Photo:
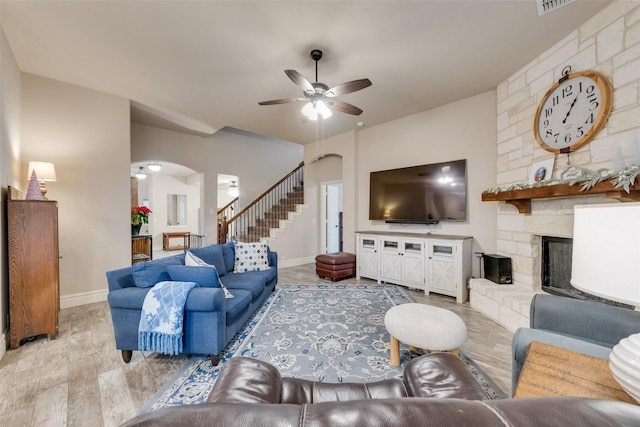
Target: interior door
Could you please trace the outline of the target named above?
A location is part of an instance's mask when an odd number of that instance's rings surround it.
[[[339,252],[340,248],[340,208],[341,188],[341,184],[332,184],[326,186],[326,231],[327,253]]]
[[[322,237],[321,247],[324,253],[331,253],[341,251],[341,227],[342,197],[342,182],[332,182],[322,183],[321,214],[321,239]]]

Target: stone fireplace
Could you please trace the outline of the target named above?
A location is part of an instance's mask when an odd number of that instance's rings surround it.
[[[560,198],[531,200],[531,214],[521,214],[512,206],[502,203],[498,204],[498,253],[512,258],[513,274],[513,285],[499,285],[482,278],[474,278],[469,281],[471,306],[496,321],[510,330],[514,331],[519,327],[529,327],[529,309],[531,300],[536,293],[543,293],[548,284],[544,283],[544,245],[550,246],[558,252],[551,261],[554,277],[553,281],[563,287],[571,278],[571,248],[570,244],[573,233],[573,206],[582,204],[605,203],[620,203],[598,195]]]
[[[543,160],[554,159],[553,178],[559,178],[569,165],[580,167],[592,172],[604,169],[620,170],[625,166],[640,163],[640,129],[638,87],[640,83],[640,52],[637,48],[640,41],[640,5],[627,2],[614,2],[602,11],[503,81],[497,86],[496,185],[505,188],[518,184],[526,183],[533,166]],[[470,304],[514,332],[520,326],[529,327],[529,304],[534,295],[542,292],[542,236],[573,238],[573,206],[580,204],[605,203],[620,203],[603,195],[580,194],[580,190],[575,189],[559,198],[532,198],[513,206],[502,201],[490,201],[497,206],[496,241],[495,253],[512,258],[513,285],[499,285],[480,278],[470,279]],[[569,154],[553,153],[543,150],[536,142],[533,126],[537,106],[549,87],[561,77],[562,70],[567,64],[578,70],[596,69],[612,80],[615,90],[612,113],[603,130],[587,145]]]

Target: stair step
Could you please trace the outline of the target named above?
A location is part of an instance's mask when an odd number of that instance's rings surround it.
[[[265,212],[264,217],[266,218],[264,219],[279,220],[284,220],[288,219],[288,217],[289,211],[283,210],[281,211],[277,211]]]
[[[292,202],[288,201],[284,201],[277,204],[272,207],[272,209],[284,209],[295,210],[297,205],[300,204],[304,204],[302,203],[297,203],[296,201]]]
[[[282,204],[304,204],[304,198],[302,197],[287,197],[289,198],[280,199],[279,203]]]
[[[257,219],[256,222],[256,226],[266,227],[273,228],[279,228],[281,219],[269,218],[265,218],[267,219]]]

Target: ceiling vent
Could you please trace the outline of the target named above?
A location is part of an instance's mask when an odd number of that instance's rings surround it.
[[[576,0],[536,0],[538,15],[541,16],[551,12],[559,8],[575,1]]]

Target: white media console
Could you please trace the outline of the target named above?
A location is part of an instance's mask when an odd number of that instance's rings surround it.
[[[358,279],[364,277],[376,280],[378,283],[385,282],[423,290],[427,295],[431,292],[455,297],[458,304],[468,300],[467,282],[471,275],[471,249],[472,237],[466,236],[368,231],[356,232],[357,240],[356,274]]]

